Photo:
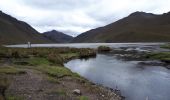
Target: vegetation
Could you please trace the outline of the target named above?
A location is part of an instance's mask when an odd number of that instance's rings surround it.
[[[147,57],[145,58],[154,59],[160,60],[167,63],[170,63],[170,52],[159,52],[155,53],[150,53],[145,56]],[[170,45],[168,44],[164,45],[162,45],[161,48],[170,49]]]
[[[10,95],[7,95],[6,98],[6,100],[24,100],[24,98],[22,97]]]
[[[87,49],[80,49],[79,56],[81,58],[95,57],[96,55],[96,51],[95,50]]]
[[[106,52],[111,51],[111,48],[107,46],[99,46],[98,49],[99,52]]]
[[[23,97],[28,99],[28,97],[23,95],[17,94],[15,90],[21,87],[22,89],[18,89],[21,93],[21,91],[25,93],[25,91],[30,92],[30,90],[40,95],[38,91],[44,91],[42,92],[47,94],[46,95],[55,96],[61,100],[61,98],[64,98],[64,100],[73,99],[88,100],[92,98],[94,97],[79,96],[75,95],[71,92],[72,90],[79,88],[87,92],[84,95],[93,93],[96,96],[104,90],[100,90],[97,86],[92,85],[90,82],[85,79],[81,77],[76,73],[71,72],[70,70],[65,67],[63,67],[63,63],[66,62],[71,59],[75,58],[79,58],[96,56],[96,51],[92,49],[86,49],[64,48],[7,48],[1,47],[0,50],[0,65],[1,63],[0,70],[0,100],[2,99],[11,100],[24,100],[19,96],[23,96]],[[32,89],[31,87],[36,85],[34,84],[41,86],[36,89]],[[29,89],[25,88],[25,86],[30,88]],[[15,86],[12,89],[11,88],[11,86]],[[9,87],[10,89],[8,92]],[[19,83],[19,87],[18,86]]]
[[[6,76],[5,76],[1,74],[0,77],[0,100],[6,99],[5,98],[5,91],[8,87],[10,83]]]
[[[26,72],[22,70],[21,69],[17,69],[17,68],[11,66],[7,66],[3,67],[1,65],[0,70],[0,74],[24,74]]]
[[[78,100],[89,100],[87,96],[80,96],[80,99]]]
[[[161,48],[170,49],[170,44],[164,44],[166,45],[161,45]]]
[[[8,87],[11,81],[11,79],[9,79],[8,80],[7,75],[16,75],[23,74],[26,72],[22,69],[26,68],[36,70],[41,72],[45,74],[45,79],[51,83],[61,84],[60,83],[60,79],[67,76],[71,77],[82,82],[85,80],[77,74],[75,73],[73,73],[68,69],[64,67],[63,68],[63,63],[69,60],[70,59],[81,57],[88,57],[96,54],[95,50],[89,49],[84,49],[64,48],[28,48],[30,49],[24,48],[9,48],[1,47],[0,52],[0,57],[1,61],[0,63],[6,63],[8,64],[4,66],[0,66],[0,98],[2,99],[6,98],[8,100],[21,100],[17,97],[15,96],[5,95],[5,91]],[[57,94],[61,94],[64,95],[67,93],[64,91],[57,90]]]

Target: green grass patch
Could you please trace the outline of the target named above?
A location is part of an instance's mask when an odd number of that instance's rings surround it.
[[[73,74],[70,70],[66,68],[61,66],[62,67],[58,66],[52,66],[45,65],[41,66],[31,67],[33,68],[40,71],[45,73],[49,75],[50,76],[54,77],[61,78],[65,76],[72,76]]]
[[[170,59],[170,52],[160,52],[158,53],[151,53],[146,55],[147,58],[154,59],[162,60],[166,59]]]
[[[11,95],[7,95],[6,98],[6,100],[24,100],[24,98],[22,97]]]
[[[33,57],[32,59],[31,57],[28,61],[29,65],[34,65],[32,66],[41,65],[49,65],[51,63],[45,58]]]
[[[89,100],[87,96],[80,96],[79,100]]]
[[[50,76],[46,76],[46,78],[49,82],[54,83],[60,84],[58,83],[60,83],[59,80],[54,77]]]
[[[6,66],[4,67],[0,67],[0,74],[24,74],[26,72],[22,70],[11,66]]]
[[[56,95],[57,94],[61,96],[66,96],[67,95],[66,90],[62,89],[60,89],[56,91]]]
[[[159,46],[162,48],[169,49],[170,49],[170,44],[166,44],[164,45]]]

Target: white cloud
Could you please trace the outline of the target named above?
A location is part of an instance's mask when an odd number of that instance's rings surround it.
[[[142,11],[149,12],[157,14],[165,13],[169,11],[170,11],[170,0],[116,0],[65,0],[0,0],[0,9],[4,12],[13,16],[20,20],[26,21],[28,23],[39,31],[41,32],[48,31],[54,29],[64,32],[71,35],[76,35],[86,31],[90,29],[106,25],[126,16],[133,12],[138,11]]]

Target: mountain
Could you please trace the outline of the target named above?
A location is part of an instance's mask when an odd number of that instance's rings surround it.
[[[27,43],[29,41],[32,43],[48,43],[52,41],[50,40],[49,40],[43,36],[43,35],[36,31],[36,30],[26,23],[22,21],[20,21],[16,19],[11,16],[6,14],[1,11],[0,12],[0,44],[20,44]]]
[[[170,41],[170,11],[169,13],[165,13],[161,15],[156,15],[151,13],[139,12],[135,12],[126,17],[108,25],[94,29],[91,30],[81,34],[75,38],[74,38],[72,42],[113,42],[165,42]]]
[[[57,30],[51,30],[53,31],[45,32],[43,34],[44,36],[53,41],[57,43],[66,43],[70,42],[73,38],[73,37],[65,34],[61,32],[55,31]]]

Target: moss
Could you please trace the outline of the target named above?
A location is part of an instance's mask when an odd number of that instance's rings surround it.
[[[4,67],[0,67],[0,74],[24,74],[26,72],[20,69],[15,68],[15,67],[10,66],[6,66]]]

